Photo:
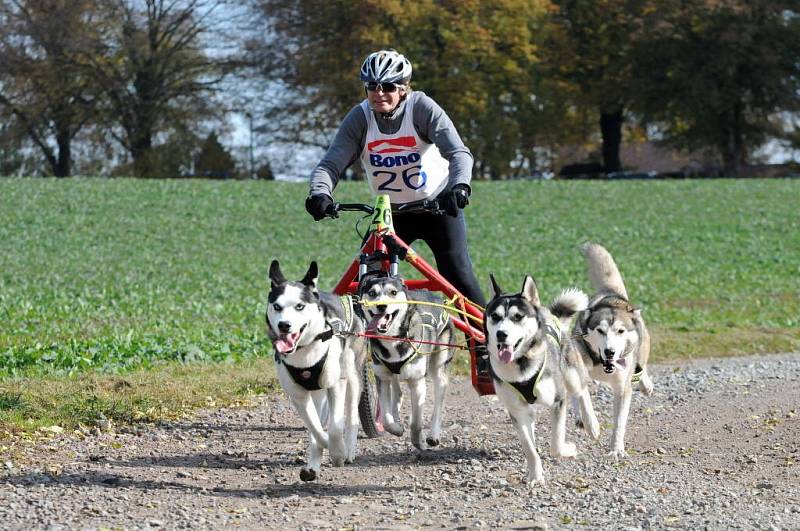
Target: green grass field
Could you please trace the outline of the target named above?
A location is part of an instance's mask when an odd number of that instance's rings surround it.
[[[300,277],[312,258],[320,262],[321,285],[330,289],[356,251],[355,212],[315,224],[303,210],[306,184],[255,182],[0,179],[0,376],[74,372],[89,369],[117,372],[165,361],[235,361],[269,353],[263,319],[268,261],[279,258],[288,277]],[[516,289],[526,272],[535,275],[545,298],[572,284],[589,289],[578,245],[589,239],[604,244],[617,259],[633,301],[642,307],[655,334],[654,357],[706,356],[800,349],[800,221],[795,209],[800,202],[800,182],[792,180],[709,180],[705,181],[531,182],[476,183],[468,218],[471,250],[477,274],[484,284],[492,271],[507,290]],[[338,201],[371,201],[364,183],[343,183],[337,190]],[[414,246],[429,256],[422,244]]]
[[[320,263],[322,288],[331,288],[357,251],[356,213],[315,224],[303,210],[306,184],[263,182],[0,179],[0,439],[21,430],[24,436],[50,424],[74,427],[104,418],[123,423],[171,418],[201,406],[238,404],[250,394],[275,388],[274,371],[264,323],[268,263],[277,257],[288,277],[300,278],[313,258]],[[578,246],[589,239],[606,245],[616,258],[634,302],[643,307],[654,336],[654,359],[800,350],[800,229],[796,207],[800,202],[800,182],[789,180],[711,180],[662,182],[475,182],[472,203],[467,209],[471,249],[476,271],[485,286],[492,271],[507,290],[518,289],[526,272],[536,276],[545,299],[572,284],[589,290]],[[341,183],[337,200],[371,202],[365,183]],[[462,353],[455,364],[463,371],[468,357]],[[427,258],[431,256],[422,243],[414,247]]]

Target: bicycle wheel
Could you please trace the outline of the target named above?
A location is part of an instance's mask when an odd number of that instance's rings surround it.
[[[364,364],[362,371],[362,388],[358,406],[359,416],[361,425],[364,432],[368,438],[376,438],[382,436],[384,432],[384,428],[380,419],[380,408],[378,396],[378,387],[380,383],[375,377],[371,369],[369,359]]]

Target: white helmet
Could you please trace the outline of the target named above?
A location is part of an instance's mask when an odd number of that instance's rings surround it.
[[[362,64],[360,72],[360,79],[365,82],[376,82],[381,83],[386,82],[398,84],[406,84],[411,80],[412,68],[411,63],[401,54],[393,50],[379,50],[381,51],[371,53]]]

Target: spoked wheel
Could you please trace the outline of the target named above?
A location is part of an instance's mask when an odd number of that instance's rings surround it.
[[[380,383],[374,375],[369,360],[364,363],[362,371],[362,388],[358,406],[360,422],[363,429],[367,437],[372,438],[380,437],[384,433],[384,429],[381,420],[378,388]]]

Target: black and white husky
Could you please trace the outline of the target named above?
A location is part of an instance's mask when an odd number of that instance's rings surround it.
[[[317,287],[318,270],[316,262],[312,262],[303,279],[298,282],[287,281],[281,272],[278,260],[270,264],[269,277],[271,282],[266,317],[269,337],[273,344],[279,381],[308,429],[310,438],[306,466],[300,470],[300,478],[305,481],[315,480],[319,472],[323,449],[328,448],[332,464],[337,467],[354,460],[359,422],[358,405],[360,390],[359,370],[365,357],[365,343],[362,337],[355,335],[363,332],[363,320],[355,315],[351,299],[319,291]]]
[[[590,371],[592,378],[607,385],[612,389],[614,397],[614,426],[610,443],[610,455],[616,459],[626,456],[624,440],[631,399],[633,383],[639,381],[639,388],[647,397],[653,393],[653,384],[647,372],[647,365],[650,349],[650,336],[641,315],[641,311],[632,306],[617,266],[609,252],[601,245],[588,243],[583,246],[589,278],[597,293],[589,302],[587,309],[580,313],[575,322],[572,334],[576,345]]]
[[[380,381],[379,390],[380,410],[385,431],[400,437],[404,431],[400,414],[402,396],[400,382],[406,383],[409,389],[411,403],[410,434],[412,445],[421,450],[425,448],[422,438],[423,410],[426,393],[426,374],[432,378],[434,401],[429,434],[426,440],[428,446],[437,446],[440,440],[443,403],[448,380],[446,366],[452,357],[450,347],[440,345],[450,343],[454,335],[454,327],[445,309],[423,303],[442,303],[442,298],[426,290],[408,290],[400,278],[383,275],[366,276],[361,282],[359,292],[364,308],[368,332],[389,338],[370,338],[373,368],[376,377]]]
[[[506,408],[517,431],[527,463],[527,480],[531,486],[544,483],[544,475],[534,436],[535,405],[551,409],[551,435],[550,454],[554,457],[573,457],[578,453],[574,444],[565,441],[565,428],[568,400],[575,397],[580,405],[587,432],[595,439],[599,434],[599,425],[595,416],[587,386],[589,382],[587,370],[566,334],[569,319],[577,312],[586,308],[588,296],[577,289],[566,290],[558,296],[549,309],[541,306],[536,283],[532,277],[526,276],[520,293],[504,294],[492,276],[493,296],[487,306],[484,320],[491,372],[497,395]]]

